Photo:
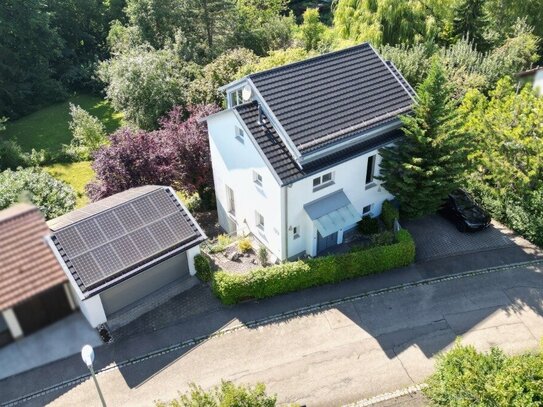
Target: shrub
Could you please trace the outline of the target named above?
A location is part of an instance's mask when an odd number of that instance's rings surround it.
[[[259,261],[262,266],[266,266],[268,263],[268,252],[266,247],[264,246],[260,246],[258,253]]]
[[[64,147],[65,151],[77,161],[83,161],[91,159],[93,154],[102,146],[107,143],[107,136],[105,126],[101,123],[99,119],[93,116],[79,106],[70,103],[70,110],[71,120],[69,125],[73,138],[70,145]]]
[[[216,243],[210,247],[210,252],[212,253],[216,253],[224,251],[227,246],[232,242],[232,238],[229,235],[225,234],[219,234],[217,238],[217,243]]]
[[[371,241],[373,246],[381,246],[393,244],[396,242],[396,237],[394,232],[392,231],[387,231],[389,230],[378,233],[371,236]]]
[[[369,216],[364,216],[358,223],[358,228],[361,233],[365,235],[369,235],[373,234],[378,233],[379,229],[378,219],[376,218],[372,218]]]
[[[382,205],[381,215],[381,219],[388,230],[392,230],[394,226],[394,220],[397,219],[399,220],[399,211],[389,200],[385,200]]]
[[[211,281],[212,277],[212,272],[211,267],[209,261],[205,256],[199,254],[194,257],[194,263],[196,271],[196,275],[201,281],[206,282]]]
[[[156,402],[155,407],[193,407],[197,406],[216,407],[237,407],[241,406],[260,407],[274,407],[276,404],[276,396],[270,396],[266,394],[266,388],[264,384],[259,383],[252,387],[248,386],[236,385],[228,381],[223,381],[220,385],[206,392],[200,387],[190,383],[190,391],[180,396],[176,399],[166,402]]]
[[[539,406],[543,397],[543,358],[539,355],[525,355],[507,356],[497,348],[493,348],[487,353],[477,352],[473,346],[462,346],[458,341],[453,349],[438,358],[435,373],[427,380],[428,386],[424,391],[434,405],[453,406]]]
[[[346,279],[382,272],[394,268],[406,266],[414,261],[415,253],[415,244],[408,231],[402,229],[396,234],[397,242],[391,245],[374,247],[352,253],[301,260],[258,269],[246,274],[232,274],[221,271],[214,273],[212,284],[214,293],[224,304],[233,304],[247,299],[271,297],[275,295],[299,290],[313,286],[337,282]]]
[[[29,158],[27,154],[25,154],[19,144],[12,140],[5,140],[0,142],[0,170],[13,169],[13,170],[21,166],[27,166],[29,163]]]
[[[240,240],[237,242],[238,250],[242,253],[246,253],[252,250],[252,244],[249,238],[244,238]]]
[[[0,209],[6,208],[20,201],[22,196],[27,196],[28,200],[38,207],[42,212],[46,219],[51,219],[59,216],[71,210],[75,207],[76,195],[73,189],[67,184],[56,179],[43,170],[36,168],[19,169],[17,171],[7,170],[0,174]]]

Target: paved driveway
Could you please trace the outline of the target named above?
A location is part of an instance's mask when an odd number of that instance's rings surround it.
[[[495,221],[485,230],[474,233],[460,233],[453,224],[439,215],[431,215],[420,219],[402,222],[402,226],[409,230],[415,241],[417,249],[416,261],[424,261],[458,255],[504,248],[535,249],[532,244],[516,235],[510,229]]]
[[[112,406],[150,406],[157,399],[169,399],[188,389],[188,383],[195,382],[207,388],[226,378],[241,383],[265,382],[270,392],[278,393],[279,401],[286,403],[296,402],[310,406],[341,405],[423,382],[432,371],[436,355],[452,346],[457,336],[483,350],[498,346],[511,353],[538,349],[543,332],[543,267],[534,265],[481,272],[476,275],[445,278],[436,282],[410,286],[406,289],[389,291],[378,295],[367,295],[335,302],[333,307],[305,313],[295,317],[263,322],[235,330],[226,335],[214,336],[195,345],[173,347],[125,361],[120,360],[98,375],[106,400]],[[77,406],[97,404],[97,397],[92,381],[86,378],[82,383],[60,387],[28,402],[29,405]],[[235,318],[224,325],[232,326],[243,321]],[[18,385],[13,381],[8,388],[0,389],[12,391]],[[50,376],[56,371],[48,369]]]

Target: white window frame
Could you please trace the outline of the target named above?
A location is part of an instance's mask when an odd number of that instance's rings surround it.
[[[300,236],[300,228],[299,226],[295,226],[292,228],[293,238],[294,239],[298,239]]]
[[[312,179],[312,183],[313,189],[314,192],[322,189],[333,184],[334,184],[334,173],[332,170],[331,172],[325,173],[319,176]],[[331,179],[324,181],[324,180],[325,177],[329,177]]]
[[[264,216],[257,211],[255,211],[255,224],[257,228],[263,231],[265,227],[265,221]]]
[[[263,179],[261,174],[256,171],[253,171],[253,181],[257,186],[262,187],[263,185]]]
[[[374,204],[370,204],[365,206],[364,206],[362,210],[362,217],[367,216],[371,216],[372,214]],[[370,208],[367,210],[365,209]]]
[[[235,137],[240,143],[244,144],[245,138],[245,134],[244,130],[240,127],[239,126],[235,126]]]
[[[229,93],[229,108],[231,108],[243,103],[243,96],[242,94],[243,88],[238,88]]]
[[[227,185],[225,185],[226,196],[227,204],[227,213],[233,216],[235,216],[236,212],[235,207],[235,197],[233,189],[231,188]]]
[[[375,173],[377,157],[377,154],[373,154],[375,155],[368,156],[366,163],[365,185],[365,190],[372,188],[376,186],[375,179]],[[369,165],[370,163],[370,159],[372,160],[371,162],[371,166]],[[368,176],[370,177],[369,182],[368,180]]]

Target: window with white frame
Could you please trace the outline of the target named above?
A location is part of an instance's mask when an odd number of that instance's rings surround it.
[[[333,172],[329,172],[322,175],[313,179],[313,190],[315,191],[324,188],[329,185],[333,184]]]
[[[253,180],[255,184],[261,187],[262,187],[263,183],[263,180],[262,175],[255,171],[253,171]]]
[[[230,106],[228,107],[233,107],[242,103],[243,103],[242,90],[241,88],[230,93]]]
[[[295,226],[292,228],[293,238],[294,239],[296,239],[300,237],[300,230],[299,226]]]
[[[225,186],[226,191],[227,205],[227,212],[231,214],[231,215],[235,215],[235,206],[234,193],[232,189],[228,186]]]
[[[255,212],[255,222],[258,229],[264,230],[264,226],[265,224],[263,215],[256,211]]]
[[[245,135],[244,130],[237,126],[235,126],[235,138],[242,143],[244,143],[245,137]]]
[[[376,159],[376,155],[373,155],[368,157],[367,161],[366,172],[366,176],[365,180],[366,188],[367,189],[374,186],[375,185],[374,180],[375,165]]]
[[[369,216],[371,215],[372,207],[373,205],[371,204],[364,207],[363,206],[362,214],[363,218],[365,216]]]

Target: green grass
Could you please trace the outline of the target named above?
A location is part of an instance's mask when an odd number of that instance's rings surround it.
[[[33,148],[37,150],[44,149],[50,153],[54,154],[61,151],[62,144],[69,144],[72,137],[69,128],[70,115],[69,114],[69,102],[79,105],[93,115],[99,118],[104,124],[108,132],[112,132],[122,125],[122,114],[115,112],[107,101],[96,96],[88,95],[76,95],[69,98],[67,101],[49,106],[13,122],[8,122],[6,126],[5,136],[18,142],[24,151],[29,151]]]
[[[43,167],[45,170],[54,177],[67,183],[73,187],[77,194],[77,200],[76,205],[78,208],[84,206],[89,203],[89,200],[85,193],[85,186],[94,176],[94,171],[92,170],[90,161],[83,161],[85,162],[55,164]]]

